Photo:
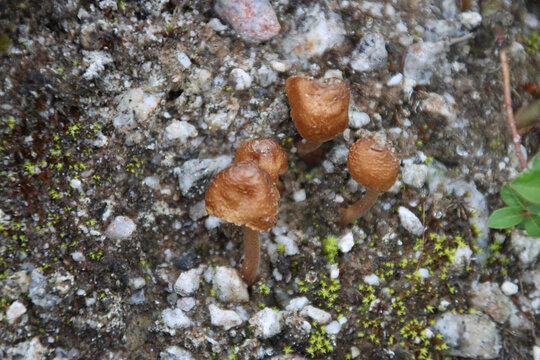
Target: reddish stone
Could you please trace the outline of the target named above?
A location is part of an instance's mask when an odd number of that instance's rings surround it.
[[[215,11],[232,26],[245,41],[253,43],[261,42],[269,39],[279,33],[280,26],[275,13],[268,0],[216,0]]]

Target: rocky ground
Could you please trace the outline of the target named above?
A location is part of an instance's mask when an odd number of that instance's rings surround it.
[[[266,14],[227,20],[227,9],[208,1],[166,0],[136,1],[0,1],[0,100],[0,359],[448,359],[540,359],[537,319],[540,313],[540,241],[518,230],[496,231],[487,228],[488,214],[502,206],[499,189],[521,171],[505,118],[499,51],[505,48],[509,56],[514,109],[533,101],[540,78],[540,5],[538,1],[476,0],[309,1],[295,0],[254,1]],[[242,231],[205,213],[204,194],[216,173],[230,164],[240,142],[255,137],[268,137],[281,143],[288,154],[289,170],[280,178],[281,200],[278,224],[262,235],[261,279],[249,290],[237,275],[242,256]],[[324,144],[324,157],[313,165],[297,157],[295,145],[300,138],[290,118],[284,82],[290,75],[342,77],[351,89],[350,126],[335,139]],[[397,149],[402,162],[399,180],[362,219],[342,228],[335,225],[338,207],[359,199],[364,189],[351,179],[345,166],[349,146],[365,131],[386,133]],[[530,160],[539,150],[538,127],[524,132],[521,143]],[[277,36],[272,15],[281,25]],[[259,21],[271,25],[256,29]]]

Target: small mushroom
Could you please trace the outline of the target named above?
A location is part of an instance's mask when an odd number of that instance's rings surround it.
[[[345,225],[357,218],[371,208],[380,193],[387,191],[396,181],[399,171],[399,159],[394,148],[384,135],[376,134],[365,134],[352,145],[349,151],[347,165],[352,178],[362,185],[366,187],[366,193],[361,199],[349,207],[339,209],[340,219],[337,225]]]
[[[274,183],[276,183],[279,175],[283,174],[287,169],[287,160],[286,153],[280,145],[271,139],[263,138],[258,138],[241,143],[237,150],[234,161],[236,163],[244,161],[254,161],[264,170],[269,174]]]
[[[269,231],[277,221],[280,198],[279,192],[269,175],[253,161],[236,163],[220,172],[210,185],[205,198],[207,214],[218,217],[226,221],[243,227],[244,233],[244,260],[242,266],[242,276],[248,285],[254,284],[258,272],[260,256],[259,231]]]
[[[285,88],[291,109],[291,117],[298,131],[304,140],[297,145],[298,155],[303,158],[308,154],[318,149],[322,143],[331,140],[347,128],[349,121],[348,114],[350,94],[347,84],[343,80],[336,78],[313,79],[313,78],[293,76],[287,79]]]

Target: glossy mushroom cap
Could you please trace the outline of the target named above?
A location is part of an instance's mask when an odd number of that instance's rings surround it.
[[[348,168],[350,173],[354,180],[366,187],[379,193],[387,191],[396,181],[399,171],[399,159],[394,148],[384,135],[376,134],[367,134],[355,142],[350,148],[348,156]]]
[[[212,182],[206,194],[206,209],[209,214],[239,226],[243,225],[257,231],[269,231],[277,220],[280,197],[279,192],[269,175],[254,162],[239,162],[221,171]]]
[[[298,131],[303,138],[310,141],[321,143],[332,139],[347,128],[349,121],[348,115],[350,94],[347,84],[343,80],[336,78],[327,78],[318,80],[311,78],[294,76],[287,79],[285,88],[289,101],[291,109],[291,117]]]
[[[237,150],[234,161],[236,163],[244,161],[254,161],[259,164],[257,165],[268,173],[274,183],[278,181],[278,176],[284,173],[287,169],[287,159],[285,151],[279,144],[272,140],[264,138],[258,138],[241,143]]]

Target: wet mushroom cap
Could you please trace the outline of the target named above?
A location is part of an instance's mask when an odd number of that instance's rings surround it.
[[[278,181],[278,176],[284,173],[287,169],[287,159],[285,151],[279,144],[272,140],[264,138],[258,138],[241,143],[237,150],[234,161],[236,163],[244,161],[256,161],[260,167],[268,173],[274,182]]]
[[[384,135],[375,134],[373,135],[365,135],[354,143],[350,148],[347,162],[349,171],[354,180],[366,187],[379,193],[387,191],[396,181],[399,171],[399,159],[395,150],[391,143],[386,139]]]
[[[225,169],[219,173],[210,185],[205,197],[207,213],[239,226],[244,225],[256,231],[269,231],[277,220],[280,197],[279,192],[269,175],[254,162],[239,162]]]
[[[320,143],[331,140],[346,129],[349,122],[348,111],[349,107],[350,93],[347,85],[343,80],[336,78],[315,79],[306,77],[299,77],[295,76],[287,79],[285,88],[291,109],[291,116],[299,133],[304,139]]]

